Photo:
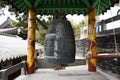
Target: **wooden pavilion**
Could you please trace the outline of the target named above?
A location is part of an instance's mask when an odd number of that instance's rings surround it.
[[[20,13],[23,13],[28,16],[28,46],[27,63],[27,71],[29,74],[34,73],[34,69],[35,61],[34,57],[35,45],[35,34],[36,20],[36,16],[37,14],[42,15],[47,15],[51,14],[52,15],[56,9],[59,13],[70,14],[78,14],[88,15],[88,48],[90,55],[96,55],[96,34],[95,27],[96,23],[95,19],[96,15],[103,14],[109,9],[111,9],[109,8],[120,1],[118,0],[1,0],[7,4],[9,4],[14,8]],[[95,72],[96,70],[96,58],[92,57],[88,59],[88,70],[91,72]]]

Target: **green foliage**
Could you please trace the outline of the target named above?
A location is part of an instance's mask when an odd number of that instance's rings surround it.
[[[45,34],[46,36],[46,30],[40,25],[36,26],[39,28],[37,29],[36,30],[36,42],[43,44],[44,44]]]
[[[80,37],[80,28],[87,25],[85,22],[85,20],[84,20],[78,24],[74,24],[72,20],[70,21],[72,26],[75,37],[75,39],[79,39]]]
[[[46,30],[42,27],[40,23],[37,22],[36,37],[36,42],[43,44],[44,44],[44,41],[47,30]],[[48,19],[46,22],[44,18],[42,21],[45,25],[48,25],[52,20],[52,16],[49,16],[47,17]],[[43,17],[38,17],[41,18]]]
[[[5,1],[0,1],[0,14],[3,14],[5,12],[2,12],[2,8],[5,8],[7,4],[8,7],[9,6],[9,11],[10,11],[12,15],[16,15],[16,17],[18,21],[19,22],[13,22],[13,25],[21,29],[19,36],[20,36],[24,39],[27,39],[27,24],[28,26],[27,21],[27,15],[26,17],[23,13],[23,15],[19,15],[20,13],[15,9],[11,7],[13,6],[9,5],[8,5],[9,4]],[[46,35],[46,30],[44,30],[42,26],[40,26],[42,25],[37,22],[36,31],[36,41],[42,44],[44,43],[45,33]],[[80,28],[86,25],[85,21],[82,21],[82,22],[78,24],[74,24],[72,20],[71,22],[75,36],[75,37],[77,40],[80,36]],[[46,25],[48,25],[52,20],[52,16],[48,16],[47,18],[48,18],[47,22],[45,19],[42,18],[46,16],[40,16],[37,18],[41,19],[41,23],[42,22]]]
[[[81,38],[80,37],[80,26],[78,25],[72,25],[73,27],[72,26],[74,34],[75,35],[75,39]]]
[[[18,16],[17,19],[19,21],[14,21],[12,24],[20,29],[20,33],[17,35],[19,36],[23,38],[23,39],[27,39],[27,24],[28,26],[27,21],[27,17],[25,16]]]

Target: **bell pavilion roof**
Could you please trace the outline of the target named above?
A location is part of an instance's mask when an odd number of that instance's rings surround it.
[[[17,11],[22,12],[26,14],[28,13],[29,8],[34,8],[36,10],[37,14],[44,15],[46,15],[53,14],[55,10],[58,10],[58,12],[68,14],[84,14],[84,15],[88,14],[88,9],[91,8],[96,8],[97,15],[98,15],[105,12],[106,11],[112,6],[115,6],[113,5],[119,2],[119,0],[4,0],[2,1],[6,1],[11,5],[13,5],[11,6],[17,10]]]

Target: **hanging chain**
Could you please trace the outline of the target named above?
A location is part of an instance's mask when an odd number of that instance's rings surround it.
[[[111,18],[112,22],[113,30],[114,39],[115,47],[115,51],[117,54],[118,56],[119,53],[117,44],[116,35],[115,29],[113,21],[113,17]],[[112,11],[110,9],[111,17],[112,15]],[[109,1],[109,5],[111,5],[111,4],[110,0]]]
[[[113,21],[113,17],[111,18],[112,20],[113,31],[114,37],[115,49],[116,55],[117,53],[117,57],[113,60],[116,60],[117,62],[118,58],[119,54],[120,54],[118,50],[117,42],[116,38],[116,34]],[[112,17],[112,11],[110,9],[111,15]],[[110,0],[109,1],[109,5],[111,5],[111,4]]]

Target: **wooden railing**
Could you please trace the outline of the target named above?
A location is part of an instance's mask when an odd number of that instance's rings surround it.
[[[10,68],[0,70],[0,80],[8,80],[8,75],[9,75],[20,69],[21,69],[22,72],[20,73],[25,75],[26,73],[26,63],[27,62],[23,61],[22,62],[12,66],[13,67],[8,67]]]
[[[97,25],[101,25],[101,31],[107,30],[106,29],[106,24],[119,20],[120,20],[120,15],[115,15],[117,16],[114,16],[110,18],[103,20],[100,21],[102,22],[98,22]]]

